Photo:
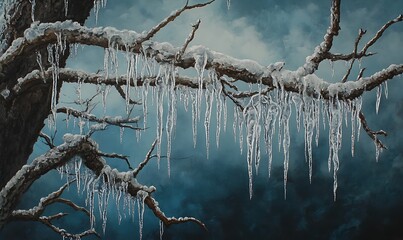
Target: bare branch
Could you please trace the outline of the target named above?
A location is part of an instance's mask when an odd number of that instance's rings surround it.
[[[364,130],[365,130],[369,137],[375,142],[376,146],[380,148],[381,149],[387,149],[387,147],[378,139],[377,135],[380,135],[387,136],[387,134],[386,132],[382,130],[376,131],[371,130],[369,127],[365,117],[362,111],[359,112],[359,117]]]
[[[88,210],[84,208],[79,206],[70,200],[62,198],[58,198],[53,201],[56,202],[62,203],[69,206],[74,209],[74,210],[83,212],[87,215],[89,216],[90,214]]]
[[[117,91],[121,96],[123,99],[127,99],[125,98],[127,97],[121,86],[116,84],[117,85],[114,85]],[[129,99],[129,104],[140,104],[140,103],[135,101],[131,99]]]
[[[181,49],[176,55],[176,61],[179,61],[184,53],[189,44],[194,38],[195,33],[199,27],[201,21],[200,19],[195,23],[197,24],[192,25],[192,30]]]
[[[158,217],[166,226],[188,222],[192,222],[196,223],[200,226],[205,230],[208,231],[207,228],[204,223],[197,219],[193,217],[182,217],[178,218],[172,217],[166,217],[165,213],[159,208],[158,203],[155,199],[148,195],[145,199],[145,204],[153,211],[154,215]]]
[[[137,168],[133,170],[133,177],[136,178],[138,174],[144,167],[149,161],[152,157],[151,155],[154,150],[156,145],[158,141],[158,139],[155,139],[151,146],[151,147],[147,153],[145,159],[139,164]]]
[[[11,220],[36,221],[43,223],[54,231],[62,236],[66,237],[77,238],[89,235],[95,235],[100,237],[98,233],[93,229],[88,230],[79,234],[72,234],[67,232],[63,229],[59,228],[50,222],[53,220],[57,220],[67,215],[67,213],[59,213],[49,216],[41,216],[45,210],[46,207],[53,203],[58,202],[65,204],[71,207],[77,211],[81,211],[89,215],[89,212],[84,208],[80,207],[71,201],[59,197],[67,187],[67,186],[73,182],[71,181],[65,184],[55,192],[50,193],[47,197],[41,198],[39,204],[35,207],[28,210],[16,210],[11,213]]]
[[[42,139],[43,138],[46,143],[49,147],[50,148],[56,147],[55,146],[53,142],[53,138],[52,140],[51,137],[46,134],[42,132],[40,132],[39,135]]]
[[[366,32],[365,30],[360,29],[359,32],[358,36],[355,41],[353,53],[355,57],[356,56],[358,47],[358,45],[362,37]],[[346,82],[349,75],[354,64],[356,58],[353,58],[350,62],[349,68],[348,69],[342,80],[342,82]]]
[[[188,5],[188,1],[187,1],[185,6],[182,8],[172,13],[168,17],[163,20],[157,25],[151,29],[149,31],[145,36],[140,37],[137,41],[138,44],[142,44],[141,43],[150,39],[158,32],[163,28],[169,23],[174,21],[177,17],[181,15],[184,11],[196,8],[200,8],[210,4],[216,0],[212,0],[210,1],[205,3],[192,5]]]
[[[98,151],[99,156],[109,158],[115,158],[125,160],[125,161],[127,164],[129,169],[132,170],[133,170],[129,161],[128,156],[120,155],[122,154],[112,153],[105,153]]]
[[[372,46],[377,40],[381,38],[381,37],[385,31],[387,29],[392,25],[399,22],[403,20],[403,16],[401,13],[399,16],[394,19],[389,21],[384,25],[380,28],[373,38],[367,42],[361,51],[360,54],[364,54],[367,52],[368,48]]]
[[[94,115],[86,112],[76,110],[71,108],[65,107],[59,107],[56,112],[71,115],[78,118],[78,117],[82,118],[87,119],[92,122],[103,123],[120,127],[126,127],[131,128],[135,130],[140,130],[140,128],[134,127],[130,125],[126,125],[132,123],[137,123],[140,119],[139,117],[131,118],[123,118],[119,116],[117,117],[110,117],[106,116],[102,118],[98,118]]]
[[[366,69],[367,68],[362,68],[359,73],[356,80],[360,79],[361,77],[362,79],[363,74]]]

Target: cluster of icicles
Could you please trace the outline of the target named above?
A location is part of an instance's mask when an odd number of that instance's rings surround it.
[[[359,137],[361,122],[359,118],[362,103],[362,99],[358,98],[350,101],[344,101],[333,98],[329,100],[318,98],[313,98],[304,91],[297,93],[285,92],[281,77],[273,79],[277,88],[265,94],[257,94],[245,100],[243,112],[238,106],[234,105],[233,115],[233,135],[239,141],[241,154],[246,141],[250,192],[252,198],[252,182],[253,164],[257,171],[262,157],[261,148],[262,143],[268,159],[269,175],[271,170],[273,150],[273,136],[278,136],[278,147],[284,154],[284,191],[286,189],[289,160],[290,136],[290,117],[294,111],[298,132],[303,126],[304,132],[306,157],[309,167],[309,178],[312,178],[312,149],[313,139],[318,146],[321,121],[324,129],[328,126],[329,136],[329,156],[328,160],[329,172],[333,168],[334,184],[334,192],[336,196],[337,182],[337,171],[339,167],[338,151],[341,147],[342,137],[342,121],[351,126],[352,155],[354,155],[354,143]],[[178,102],[182,102],[186,112],[191,108],[193,141],[196,147],[198,125],[202,116],[202,109],[204,109],[204,117],[203,121],[205,130],[207,156],[209,155],[212,114],[215,107],[216,113],[216,144],[218,149],[221,130],[227,130],[227,99],[223,93],[222,86],[214,70],[206,70],[207,54],[199,53],[195,57],[195,67],[198,87],[193,89],[187,86],[177,85],[178,68],[170,64],[160,64],[142,54],[136,54],[129,52],[122,52],[126,60],[126,78],[130,79],[123,87],[125,92],[126,112],[130,112],[130,99],[140,99],[144,118],[144,128],[147,128],[147,117],[150,106],[155,106],[157,119],[156,127],[157,133],[157,156],[162,157],[161,146],[165,131],[167,146],[168,172],[170,172],[170,161],[173,136],[175,132]],[[116,78],[117,84],[119,79],[119,50],[112,42],[109,48],[105,49],[104,60],[104,76],[99,78],[99,86],[102,96],[102,104],[106,113],[106,104],[110,87],[102,83],[102,79]],[[58,36],[59,42],[48,47],[49,61],[53,68],[53,85],[51,122],[55,123],[57,99],[58,71],[58,55],[64,51],[66,47],[62,37]],[[82,135],[85,125],[91,128],[90,123],[86,122],[80,118],[78,123]],[[77,90],[78,98],[81,103],[81,88],[82,82],[79,78]],[[263,86],[259,83],[249,88],[262,92]],[[136,79],[143,79],[142,86],[136,86]],[[76,53],[77,45],[71,45],[72,51]],[[381,93],[378,89],[377,110]],[[305,82],[309,80],[309,76],[301,80]],[[379,148],[377,148],[377,159],[379,154]],[[67,113],[67,120],[71,117]]]
[[[240,101],[244,106],[243,110],[234,104],[232,127],[234,138],[238,140],[241,154],[245,144],[247,151],[246,155],[249,180],[249,194],[251,199],[253,191],[253,170],[257,172],[263,155],[268,161],[268,172],[270,177],[274,147],[283,153],[284,176],[284,192],[286,196],[290,143],[290,119],[293,112],[298,132],[303,127],[305,143],[305,153],[309,168],[309,179],[312,179],[312,144],[318,145],[321,125],[328,128],[329,136],[329,146],[328,169],[333,172],[334,184],[333,191],[336,199],[337,181],[337,172],[339,168],[339,151],[342,145],[343,122],[351,127],[351,154],[354,155],[354,144],[359,138],[361,123],[359,115],[363,101],[360,97],[350,101],[344,101],[334,98],[328,100],[309,96],[305,91],[299,93],[287,92],[284,88],[281,72],[274,77],[275,89],[267,93],[258,94]],[[198,133],[198,125],[202,119],[205,130],[207,156],[209,155],[212,112],[216,111],[216,145],[218,149],[221,131],[227,129],[228,113],[228,100],[223,92],[222,85],[215,71],[206,69],[208,58],[207,53],[199,52],[194,56],[197,88],[177,85],[178,69],[171,64],[160,64],[141,53],[123,52],[126,68],[126,83],[123,87],[125,93],[126,113],[130,112],[130,99],[137,99],[141,102],[144,119],[144,128],[147,128],[147,117],[150,105],[156,107],[157,156],[159,160],[162,155],[162,141],[165,135],[167,146],[166,154],[169,175],[172,141],[176,126],[178,101],[183,104],[185,111],[191,110],[193,141],[195,147]],[[86,202],[90,206],[92,228],[94,224],[94,202],[97,198],[103,230],[105,231],[107,216],[107,207],[111,197],[115,200],[120,223],[122,216],[120,207],[123,200],[123,217],[128,213],[133,218],[136,201],[139,215],[140,237],[143,224],[144,200],[147,193],[140,191],[136,198],[127,194],[127,183],[115,183],[111,168],[97,177],[86,170],[80,170],[81,160],[76,160],[73,167],[68,165],[60,169],[60,173],[68,176],[70,172],[74,172],[77,179],[77,190],[84,189],[87,195]],[[59,57],[69,46],[71,54],[77,52],[77,44],[67,45],[65,39],[59,34],[57,43],[48,46],[48,62],[52,65],[53,75],[50,123],[55,126],[56,122],[57,96],[59,68]],[[105,49],[104,58],[104,70],[98,84],[102,97],[103,112],[106,113],[106,104],[111,87],[102,83],[103,79],[115,78],[119,85],[119,69],[120,51],[117,45],[110,41],[109,48]],[[89,129],[100,127],[79,118],[78,123],[82,135],[86,124]],[[81,95],[82,79],[78,79],[77,93],[78,103],[82,102]],[[263,85],[259,83],[254,86],[250,86],[250,90],[262,92]],[[378,87],[376,109],[378,110],[382,87]],[[42,71],[42,57],[38,54],[37,61]],[[273,146],[274,136],[277,136],[278,146]],[[376,157],[378,159],[380,148],[376,145]],[[142,85],[137,87],[137,79],[142,79]],[[300,80],[304,82],[309,81],[310,75]],[[66,122],[71,118],[67,113]],[[384,92],[387,94],[387,85]],[[121,128],[121,139],[123,132]]]
[[[137,209],[140,239],[142,239],[142,232],[144,220],[145,199],[148,195],[148,193],[142,190],[137,191],[137,196],[134,197],[127,193],[129,182],[131,178],[131,172],[121,173],[116,170],[106,166],[98,177],[86,168],[82,168],[82,161],[78,156],[67,164],[58,168],[61,178],[65,177],[68,183],[72,180],[72,176],[74,176],[76,186],[78,195],[83,194],[86,196],[85,203],[89,209],[90,221],[90,229],[95,229],[95,220],[96,212],[97,210],[102,223],[102,228],[105,235],[108,216],[108,208],[112,201],[116,205],[119,225],[123,218],[130,218],[135,221]],[[160,234],[161,240],[163,233],[163,223],[160,221]],[[128,181],[116,181],[118,174],[120,178]],[[135,184],[135,180],[130,181]]]

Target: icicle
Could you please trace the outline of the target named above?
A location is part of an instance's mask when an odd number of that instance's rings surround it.
[[[253,182],[252,175],[253,177],[252,167],[254,155],[255,143],[255,138],[256,130],[255,126],[258,124],[255,119],[256,115],[256,108],[255,110],[253,106],[248,106],[250,107],[245,108],[243,114],[246,121],[247,147],[247,163],[249,182],[249,193],[250,199],[252,198],[253,190]]]
[[[217,149],[219,148],[220,134],[221,130],[222,112],[223,110],[222,101],[219,95],[216,99],[217,104],[216,107],[217,107],[216,112],[217,110],[216,119],[217,122],[216,127],[216,143]]]
[[[383,85],[379,85],[377,88],[377,92],[376,103],[376,114],[378,114],[378,110],[379,110],[380,103],[382,92],[382,88],[381,86]]]
[[[384,84],[384,90],[385,98],[388,99],[388,81],[385,81]]]
[[[229,10],[230,9],[230,5],[231,1],[229,0],[227,0],[227,9]]]
[[[313,99],[305,95],[304,100],[305,103],[304,116],[305,140],[305,144],[306,160],[308,161],[309,169],[309,179],[311,183],[312,175],[312,140],[315,121],[314,111],[315,111],[314,103]]]
[[[243,117],[242,112],[238,111],[237,110],[237,115],[238,121],[237,119],[238,125],[239,136],[239,140],[240,152],[242,156],[243,150]]]
[[[220,136],[221,128],[222,114],[224,110],[224,106],[223,101],[221,97],[222,91],[222,86],[218,81],[216,73],[212,71],[211,74],[211,80],[212,78],[215,93],[216,101],[216,122],[217,120],[216,129],[216,145],[218,149],[219,147]],[[224,122],[226,119],[225,112],[224,114]]]
[[[196,147],[197,137],[197,92],[195,95],[194,92],[191,92],[192,110],[192,126],[193,140],[194,148]]]
[[[328,161],[329,167],[329,172],[332,164],[333,168],[333,175],[334,181],[333,186],[334,200],[336,200],[337,182],[337,172],[339,168],[339,161],[338,152],[341,146],[342,135],[342,131],[341,131],[343,119],[342,112],[342,108],[343,106],[337,98],[329,100],[329,157]]]
[[[104,70],[104,78],[106,81],[109,77],[109,72],[110,50],[109,48],[105,48],[104,51],[104,60],[103,64]]]
[[[360,110],[361,112],[362,103],[362,99],[360,96],[358,99],[357,97],[356,103],[356,107],[357,111],[356,118],[358,127],[357,128],[357,142],[358,142],[360,138],[361,126],[362,126],[360,117],[359,116]]]
[[[238,122],[237,124],[238,118],[238,108],[235,104],[234,106],[233,115],[233,132],[234,140],[236,143],[237,130]]]
[[[64,3],[65,15],[67,18],[68,10],[68,4],[69,4],[68,0],[64,0]]]
[[[120,142],[122,145],[123,141],[124,127],[120,127],[120,135],[119,133]]]
[[[269,177],[271,176],[272,158],[273,146],[272,148],[273,141],[273,137],[276,125],[276,123],[278,112],[278,104],[273,101],[270,99],[268,99],[265,113],[266,113],[265,119],[264,130],[264,136],[266,148],[268,155],[268,173]]]
[[[138,202],[138,206],[139,222],[139,239],[141,240],[143,235],[142,230],[143,230],[144,218],[144,210],[145,208],[144,203],[146,196],[147,198],[148,193],[141,190],[137,193]]]
[[[206,67],[208,60],[208,56],[206,51],[205,51],[201,54],[196,54],[194,55],[195,61],[195,63],[194,67],[198,75],[198,84],[197,97],[196,114],[197,120],[200,120],[200,111],[202,98],[203,92],[203,83],[205,67]]]
[[[105,116],[106,112],[106,109],[107,97],[110,91],[110,86],[106,86],[103,82],[101,85],[102,104],[103,108],[103,113]]]
[[[36,60],[38,64],[38,65],[40,68],[41,74],[42,79],[43,77],[43,82],[46,83],[46,80],[44,74],[44,70],[42,60],[42,55],[38,52],[36,52],[37,55]]]
[[[297,131],[299,132],[300,130],[300,121],[302,109],[302,101],[300,97],[298,95],[294,94],[293,96],[292,94],[292,100],[294,103],[296,114]]]
[[[377,139],[375,136],[374,145],[375,143],[376,157],[376,162],[380,161],[379,160],[379,156],[381,151],[382,153],[382,149],[377,143]]]
[[[35,12],[36,0],[29,0],[29,1],[31,4],[31,16],[32,22],[35,22]]]
[[[170,159],[171,153],[172,139],[172,135],[173,135],[176,123],[176,98],[175,87],[176,83],[174,71],[175,71],[175,67],[173,66],[169,66],[171,67],[167,69],[167,74],[166,79],[168,83],[168,92],[167,96],[168,100],[168,110],[166,126],[167,140],[167,158],[168,172],[168,176],[170,176]]]
[[[284,163],[284,196],[286,200],[286,193],[288,176],[289,162],[289,152],[290,140],[289,125],[289,121],[291,113],[291,103],[289,99],[288,93],[285,93],[283,106],[282,107],[283,111],[282,112],[282,116],[281,122],[282,120],[284,124],[283,135],[283,143]]]
[[[320,112],[321,106],[320,108],[321,100],[319,99],[314,99],[314,118],[315,125],[314,127],[316,128],[315,139],[317,148],[319,144],[320,124]]]
[[[228,112],[226,98],[223,98],[223,128],[224,132],[226,132],[227,122],[228,116]]]
[[[57,46],[55,44],[51,44],[47,46],[48,56],[48,61],[52,66],[52,86],[51,107],[51,114],[52,112],[51,119],[52,123],[54,124],[53,127],[56,127],[56,115],[57,95],[57,90],[59,74],[59,55]],[[56,34],[58,37],[59,38],[59,34]]]
[[[331,68],[331,72],[332,80],[334,78],[335,72],[334,62],[331,60],[329,60]],[[347,65],[348,64],[351,62],[346,62],[346,67]]]
[[[95,21],[96,26],[98,23],[98,17],[100,6],[100,0],[94,0],[94,5]]]
[[[158,169],[161,157],[161,145],[162,141],[163,125],[163,117],[164,91],[163,80],[158,77],[157,78],[156,88],[157,94],[156,100],[157,114],[157,150],[158,164]]]
[[[143,91],[141,91],[142,93],[142,102],[143,114],[144,118],[143,120],[144,126],[143,124],[145,130],[147,126],[147,122],[148,116],[147,118],[148,112],[148,97],[149,85],[149,81],[147,80],[145,80],[143,84]]]
[[[81,193],[80,192],[81,180],[81,174],[80,176],[81,168],[82,160],[79,158],[74,161],[75,171],[76,178],[77,190],[77,194]]]
[[[210,136],[210,129],[211,117],[211,113],[213,101],[213,93],[210,91],[212,90],[207,89],[205,93],[206,103],[206,108],[204,125],[205,129],[206,143],[206,150],[207,158],[209,158],[209,154]]]
[[[159,224],[159,226],[160,240],[164,239],[163,238],[164,228],[164,224],[160,219]]]

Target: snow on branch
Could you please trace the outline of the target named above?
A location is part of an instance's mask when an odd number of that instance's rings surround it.
[[[57,109],[57,113],[62,113],[73,116],[78,118],[78,117],[86,119],[91,122],[103,123],[120,127],[130,128],[135,130],[139,130],[141,129],[128,124],[132,123],[137,123],[140,119],[140,117],[128,118],[123,118],[119,116],[114,117],[106,116],[102,118],[98,118],[94,115],[87,112],[78,111],[78,110],[71,108],[65,107],[61,107]]]
[[[175,61],[175,57],[180,50],[167,43],[161,43],[153,42],[144,50],[148,57],[154,58],[159,63],[174,63],[176,67],[184,68],[195,67],[196,59],[201,55],[207,56],[205,69],[213,70],[218,74],[227,76],[248,83],[256,83],[260,81],[270,87],[277,87],[273,80],[274,76],[282,82],[286,91],[300,93],[304,89],[308,89],[307,94],[313,97],[320,97],[326,99],[333,96],[337,93],[340,99],[354,99],[384,82],[402,73],[402,65],[391,65],[387,68],[369,77],[364,78],[354,83],[342,83],[332,84],[313,75],[309,75],[301,68],[294,72],[283,69],[274,72],[269,66],[265,67],[252,60],[244,60],[236,59],[208,49],[202,46],[196,46],[189,49],[184,53],[179,61]],[[8,63],[25,51],[31,51],[35,46],[57,42],[56,32],[61,32],[66,41],[99,46],[107,49],[111,40],[122,49],[129,49],[135,53],[140,51],[141,47],[136,42],[140,35],[131,31],[121,31],[111,28],[97,28],[91,29],[70,21],[62,22],[36,25],[27,30],[24,38],[15,41],[5,54],[0,57],[0,65]],[[64,81],[81,79],[85,82],[98,83],[102,76],[78,71],[60,69],[60,79]],[[327,36],[327,40],[321,44],[322,48],[309,58],[309,64],[319,64],[325,57],[330,45],[329,41],[336,33],[337,26],[333,25]],[[102,80],[104,84],[125,83],[124,76]],[[24,82],[33,78],[41,78],[41,73],[34,71],[18,82]],[[195,86],[196,84],[185,79],[184,84],[190,86]],[[45,80],[51,75],[50,71],[45,71]],[[312,91],[319,88],[320,92]],[[335,25],[339,21],[333,21]],[[306,81],[301,81],[304,77]],[[141,84],[141,80],[136,83]]]

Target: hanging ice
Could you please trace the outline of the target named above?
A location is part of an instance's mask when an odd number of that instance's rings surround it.
[[[168,171],[168,175],[170,175],[170,158],[171,154],[172,138],[174,131],[176,123],[176,95],[175,88],[176,84],[175,77],[175,67],[173,66],[169,66],[166,70],[166,76],[165,76],[167,84],[166,83],[168,90],[167,88],[168,94],[167,93],[168,103],[168,111],[166,124],[167,142],[167,157]]]
[[[32,22],[35,22],[35,12],[36,0],[29,0],[29,1],[31,4],[31,18]]]
[[[212,90],[208,89],[207,89],[205,93],[206,105],[205,119],[204,123],[205,131],[206,143],[206,147],[207,159],[209,156],[210,136],[210,130],[211,118],[211,114],[213,102],[213,94]],[[211,87],[209,83],[208,86],[209,89]]]
[[[65,16],[67,16],[68,12],[68,4],[69,4],[68,0],[64,0],[64,6],[65,12]]]
[[[138,202],[138,206],[139,222],[139,230],[140,234],[139,239],[141,240],[143,235],[142,233],[144,221],[144,211],[145,207],[144,203],[146,196],[147,198],[148,193],[141,190],[137,193]]]
[[[382,92],[382,85],[380,85],[377,87],[377,91],[376,104],[376,114],[378,114],[378,112],[380,104]]]

